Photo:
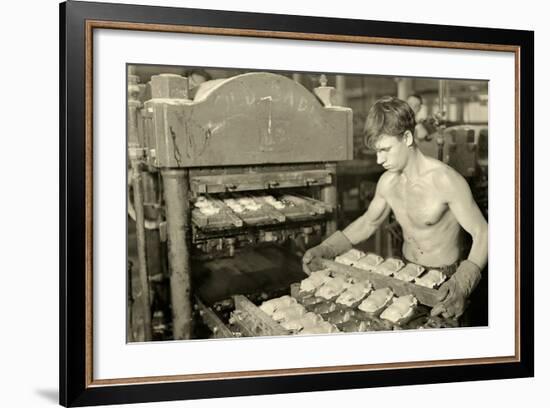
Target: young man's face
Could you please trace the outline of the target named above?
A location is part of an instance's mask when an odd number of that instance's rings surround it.
[[[375,148],[377,155],[377,163],[383,166],[386,170],[395,172],[403,170],[407,164],[409,152],[409,148],[407,144],[407,137],[395,136],[383,134],[376,143]]]

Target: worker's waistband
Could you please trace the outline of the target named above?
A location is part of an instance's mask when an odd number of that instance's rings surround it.
[[[411,261],[405,258],[404,257],[405,262],[409,263],[413,263],[419,265],[423,267],[427,270],[434,269],[441,271],[447,278],[451,277],[456,271],[458,267],[462,260],[458,260],[452,264],[448,265],[440,266],[430,266],[419,264],[416,262]]]

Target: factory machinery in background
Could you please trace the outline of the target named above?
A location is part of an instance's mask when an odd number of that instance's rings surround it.
[[[288,287],[288,282],[258,275],[256,285],[239,288],[239,273],[252,263],[261,269],[262,261],[274,263],[264,267],[272,275],[287,275],[290,282],[300,276],[300,258],[306,246],[335,231],[338,206],[336,179],[336,163],[353,159],[352,109],[333,105],[334,90],[323,79],[313,94],[298,83],[282,75],[258,72],[205,82],[196,90],[194,100],[189,99],[188,78],[172,74],[154,75],[148,84],[140,84],[131,66],[128,77],[128,101],[129,213],[135,221],[135,242],[129,242],[129,248],[136,246],[137,259],[129,265],[129,286],[128,340],[179,339],[229,335],[212,309],[214,302],[242,291],[260,292],[279,283]],[[158,300],[163,294],[170,307],[161,314]],[[132,284],[134,275],[139,276],[139,290]],[[211,333],[202,334],[197,326],[209,328]],[[130,311],[140,309],[140,319]],[[251,206],[258,211],[247,211]]]

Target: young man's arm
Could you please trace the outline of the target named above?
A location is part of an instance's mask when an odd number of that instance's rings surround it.
[[[466,301],[481,279],[481,271],[487,263],[488,255],[488,226],[486,221],[474,200],[470,189],[464,178],[455,171],[449,168],[436,181],[436,186],[447,201],[450,209],[459,223],[472,237],[472,245],[467,260],[462,261],[454,275],[439,290],[440,303],[433,308],[431,314],[436,315],[441,314],[445,317],[459,317],[464,312]]]
[[[356,244],[370,237],[381,224],[390,212],[390,208],[384,197],[383,192],[385,188],[387,178],[383,174],[377,186],[375,195],[366,212],[360,217],[354,221],[343,231],[338,231],[329,237],[320,244],[308,250],[304,255],[302,260],[304,272],[310,274],[311,272],[323,268],[320,259],[331,259],[352,248],[352,245]]]
[[[379,180],[374,197],[365,213],[354,221],[343,230],[344,235],[349,239],[352,244],[357,244],[367,239],[372,236],[389,214],[391,209],[384,197],[384,185],[385,181],[383,177]]]
[[[448,201],[449,208],[463,229],[471,235],[472,239],[472,246],[467,259],[479,267],[479,269],[483,269],[487,263],[488,255],[488,224],[474,200],[470,189],[465,179],[459,174],[450,168],[442,178],[440,186]]]

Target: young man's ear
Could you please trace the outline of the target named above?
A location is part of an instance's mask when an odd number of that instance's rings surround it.
[[[411,131],[407,130],[406,130],[403,135],[403,139],[408,148],[414,145],[414,137]]]

